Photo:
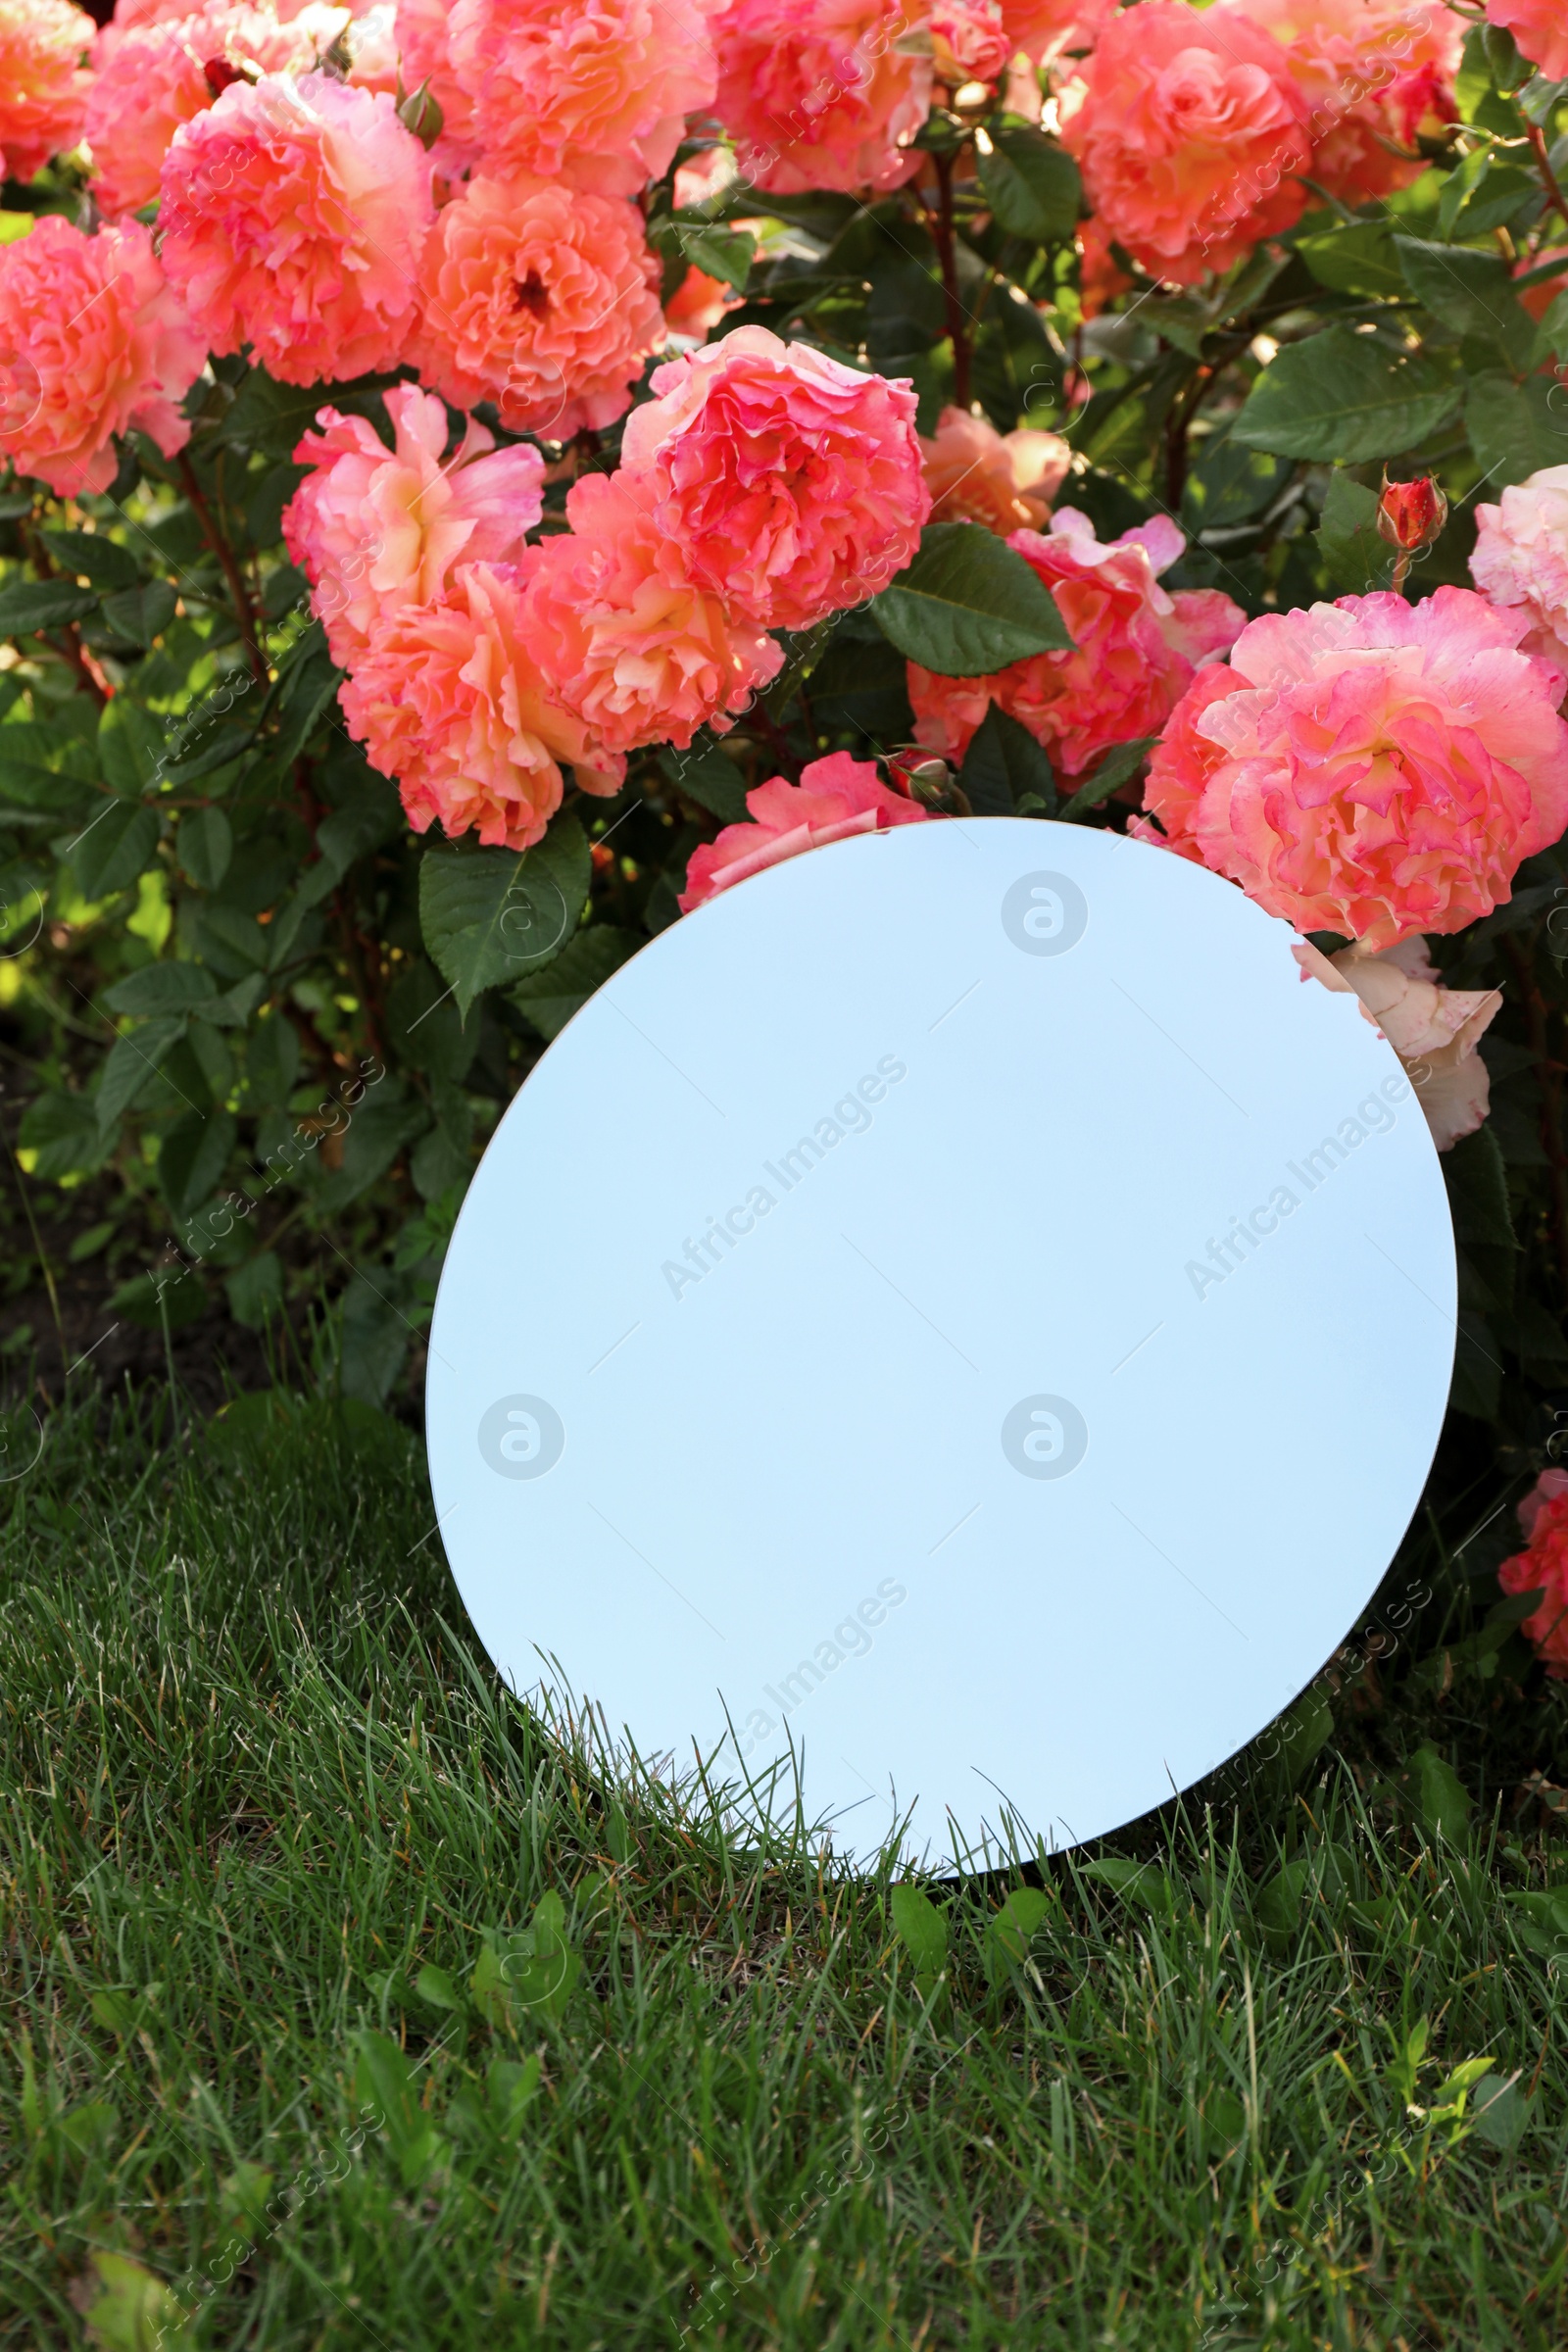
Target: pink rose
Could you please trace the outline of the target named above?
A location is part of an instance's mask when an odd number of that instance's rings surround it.
[[[1452,933],[1506,901],[1519,863],[1558,840],[1568,819],[1568,727],[1556,713],[1564,686],[1563,670],[1519,649],[1530,628],[1527,615],[1500,612],[1473,592],[1446,585],[1416,607],[1387,591],[1262,617],[1248,624],[1232,649],[1229,670],[1201,674],[1192,690],[1207,707],[1178,710],[1151,760],[1145,803],[1171,840],[1302,931],[1332,930],[1376,952],[1419,932]]]
[[[1538,471],[1523,483],[1503,488],[1498,504],[1479,504],[1476,511],[1478,529],[1469,568],[1477,587],[1496,606],[1517,609],[1532,624],[1523,649],[1554,662],[1568,675],[1568,464]]]
[[[910,561],[929,507],[914,420],[916,401],[906,382],[859,372],[803,344],[785,344],[763,327],[750,324],[659,368],[650,380],[656,397],[629,417],[622,441],[622,470],[669,539],[679,544],[693,580],[764,626],[804,628],[879,591]]]
[[[1364,1016],[1389,1040],[1410,1079],[1440,1152],[1480,1128],[1490,1110],[1490,1073],[1476,1047],[1502,1004],[1499,991],[1457,991],[1445,986],[1432,962],[1423,937],[1417,935],[1373,955],[1358,945],[1328,958],[1307,941],[1298,941],[1292,950],[1303,973],[1335,991],[1354,991]]]
[[[520,445],[496,452],[492,434],[471,418],[456,456],[442,464],[449,429],[446,410],[438,398],[404,384],[384,396],[397,440],[390,452],[368,422],[325,407],[294,452],[295,462],[314,467],[282,514],[283,535],[292,559],[314,584],[313,610],[323,622],[334,661],[347,667],[366,651],[374,632],[402,608],[440,602],[457,563],[512,564],[521,559],[526,533],[540,520],[544,460],[536,449]]]
[[[1491,24],[1510,31],[1520,52],[1548,81],[1568,78],[1568,15],[1564,14],[1560,0],[1485,0],[1486,16]]]
[[[1568,1492],[1568,1471],[1552,1466],[1543,1471],[1530,1491],[1516,1507],[1516,1516],[1528,1544],[1532,1540],[1538,1522],[1544,1507]]]
[[[101,34],[94,54],[98,70],[87,99],[84,129],[93,160],[93,191],[104,212],[114,215],[137,209],[158,198],[163,163],[177,128],[213,107],[219,90],[207,70],[210,64],[251,60],[270,71],[308,71],[350,22],[346,10],[314,8],[286,28],[270,11],[238,0],[211,0],[211,4],[177,20],[165,20],[125,29],[114,24]]]
[[[398,365],[415,318],[417,268],[433,218],[428,160],[388,98],[315,73],[299,80],[279,74],[229,85],[212,108],[177,129],[163,169],[160,214],[163,265],[216,354],[235,354],[246,342],[275,379],[295,385],[346,379]]]
[[[689,576],[680,544],[662,528],[639,484],[622,473],[584,475],[568,493],[566,511],[572,528],[538,547],[527,578],[526,622],[530,644],[557,699],[617,753],[658,741],[685,747],[705,722],[721,733],[779,669],[784,654],[777,642]]]
[[[340,688],[340,703],[351,731],[378,772],[396,778],[412,827],[422,834],[436,820],[452,839],[473,829],[482,844],[520,851],[538,843],[563,796],[562,761],[572,763],[579,787],[600,794],[617,791],[624,769],[549,693],[530,653],[518,577],[509,569],[478,564],[460,567],[450,602],[395,610]]]
[[[912,177],[923,160],[908,144],[929,114],[933,76],[929,39],[901,0],[734,0],[713,22],[718,63],[717,115],[734,139],[742,173],[763,191],[785,194],[813,189],[888,191]]]
[[[83,114],[90,78],[81,64],[96,35],[93,20],[67,0],[0,0],[0,156],[6,176],[28,182],[52,157],[74,146],[81,135]]]
[[[134,427],[147,433],[167,457],[185,447],[191,427],[176,406],[202,369],[206,349],[162,275],[148,230],[135,220],[102,228],[91,238],[53,213],[39,217],[26,236],[0,249],[0,452],[23,473],[38,477],[62,498],[105,491],[118,471],[111,437]]]
[[[582,427],[602,428],[625,414],[646,356],[664,342],[665,326],[658,299],[660,270],[648,248],[638,208],[620,197],[580,193],[559,180],[521,176],[509,180],[476,177],[440,213],[419,272],[420,315],[408,354],[423,378],[459,408],[493,400],[507,429],[566,439]]]
[[[1119,0],[1002,0],[1004,26],[1011,44],[1037,64],[1050,63],[1062,52],[1092,48],[1116,10]]]
[[[1209,270],[1226,270],[1260,239],[1294,225],[1306,201],[1298,176],[1308,168],[1307,108],[1278,44],[1229,5],[1200,11],[1179,0],[1147,0],[1107,24],[1077,86],[1063,95],[1063,142],[1079,161],[1087,193],[1104,230],[1155,278],[1194,285]]]
[[[451,71],[469,101],[471,129],[489,175],[563,175],[578,187],[628,198],[664,172],[682,136],[687,114],[709,111],[714,94],[715,69],[706,0],[453,0],[446,24]]]
[[[727,282],[712,277],[691,266],[673,294],[662,306],[665,324],[671,337],[692,344],[704,343],[738,298]]]
[[[1055,433],[1022,428],[1000,436],[987,419],[951,406],[940,413],[936,436],[921,438],[926,485],[932,500],[930,520],[974,520],[1004,536],[1024,524],[1039,530],[1050,514],[1051,503],[1069,469],[1071,446]]]
[[[1451,82],[1459,61],[1461,25],[1446,9],[1424,0],[1235,0],[1240,12],[1281,43],[1293,77],[1310,109],[1306,126],[1313,145],[1311,176],[1331,193],[1358,204],[1409,184],[1429,167],[1420,155],[1406,160],[1389,152],[1388,140],[1410,146],[1423,125],[1440,134],[1442,124],[1456,118]]]
[[[1568,1680],[1568,1476],[1554,1468],[1545,1470],[1518,1507],[1518,1516],[1527,1539],[1527,1549],[1502,1562],[1496,1575],[1505,1595],[1542,1591],[1544,1599],[1519,1629],[1536,1645],[1550,1679]]]
[[[1001,0],[936,0],[929,14],[936,78],[954,90],[969,82],[994,83],[999,80],[1018,46],[1006,31]]]
[[[765,867],[838,840],[926,818],[928,810],[882,784],[874,762],[858,762],[847,752],[838,752],[805,765],[799,787],[778,775],[748,792],[747,803],[753,821],[724,827],[713,842],[697,848],[689,861],[686,888],[677,901],[684,913]]]
[[[1069,508],[1053,515],[1049,536],[1021,528],[1006,540],[1053,592],[1074,649],[1038,655],[991,675],[951,678],[908,664],[909,693],[921,745],[959,761],[993,700],[1031,730],[1065,773],[1076,776],[1115,744],[1157,733],[1189,684],[1198,661],[1230,645],[1246,623],[1241,610],[1216,590],[1165,592],[1156,576],[1179,558],[1187,542],[1174,524],[1161,515],[1102,546],[1088,517]]]

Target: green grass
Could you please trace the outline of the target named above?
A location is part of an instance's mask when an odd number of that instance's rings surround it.
[[[4,1538],[0,2337],[12,2345],[506,2347],[810,2347],[1561,2346],[1568,2328],[1564,2017],[1563,1839],[1478,1810],[1453,1843],[1428,1839],[1331,1746],[1295,1792],[1262,1766],[1224,1815],[1178,1808],[1106,1850],[1027,1873],[1045,1891],[1032,1939],[996,1932],[1005,1878],[929,1888],[949,1928],[946,1966],[922,1993],[882,1876],[846,1878],[801,1841],[748,1847],[700,1797],[603,1784],[496,1687],[438,1558],[416,1447],[390,1424],[305,1412],[270,1445],[198,1429],[171,1447],[127,1406],[54,1420],[35,1469],[0,1489]],[[1445,2078],[1483,2055],[1494,2069],[1462,2096]]]

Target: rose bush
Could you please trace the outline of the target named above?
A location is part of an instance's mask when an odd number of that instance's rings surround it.
[[[545,1042],[641,940],[766,866],[859,832],[972,813],[1109,825],[1207,867],[1292,928],[1307,984],[1353,991],[1413,1077],[1453,1193],[1462,1277],[1458,1366],[1433,1511],[1451,1533],[1488,1478],[1547,1476],[1507,1592],[1562,1591],[1554,1457],[1568,1406],[1568,48],[1555,0],[397,0],[396,8],[311,0],[0,0],[0,1013],[30,1092],[15,1140],[24,1180],[82,1207],[83,1263],[109,1249],[113,1313],[166,1330],[220,1313],[315,1350],[316,1375],[372,1402],[395,1392],[478,1147]],[[1537,1611],[1516,1633],[1562,1672],[1560,1618]]]

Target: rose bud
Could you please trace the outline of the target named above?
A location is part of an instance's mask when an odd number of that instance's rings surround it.
[[[1408,554],[1431,545],[1442,532],[1448,511],[1448,501],[1433,479],[1424,476],[1404,483],[1390,483],[1385,475],[1380,499],[1377,527],[1382,538]]]

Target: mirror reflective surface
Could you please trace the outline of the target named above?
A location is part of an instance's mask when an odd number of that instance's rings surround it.
[[[737,1787],[736,1811],[803,1806],[842,1854],[868,1859],[902,1822],[905,1852],[929,1862],[995,1859],[1009,1834],[1059,1848],[1112,1831],[1217,1768],[1306,1687],[1373,1594],[1416,1507],[1445,1411],[1455,1337],[1454,1251],[1441,1168],[1410,1083],[1354,1000],[1299,979],[1288,931],[1228,884],[1168,853],[1079,825],[995,819],[910,825],[800,856],[731,889],[662,934],[591,998],[539,1062],[501,1122],[467,1195],[446,1262],[430,1338],[426,1432],[441,1537],[474,1629],[514,1690],[597,1715],[601,1739]]]

